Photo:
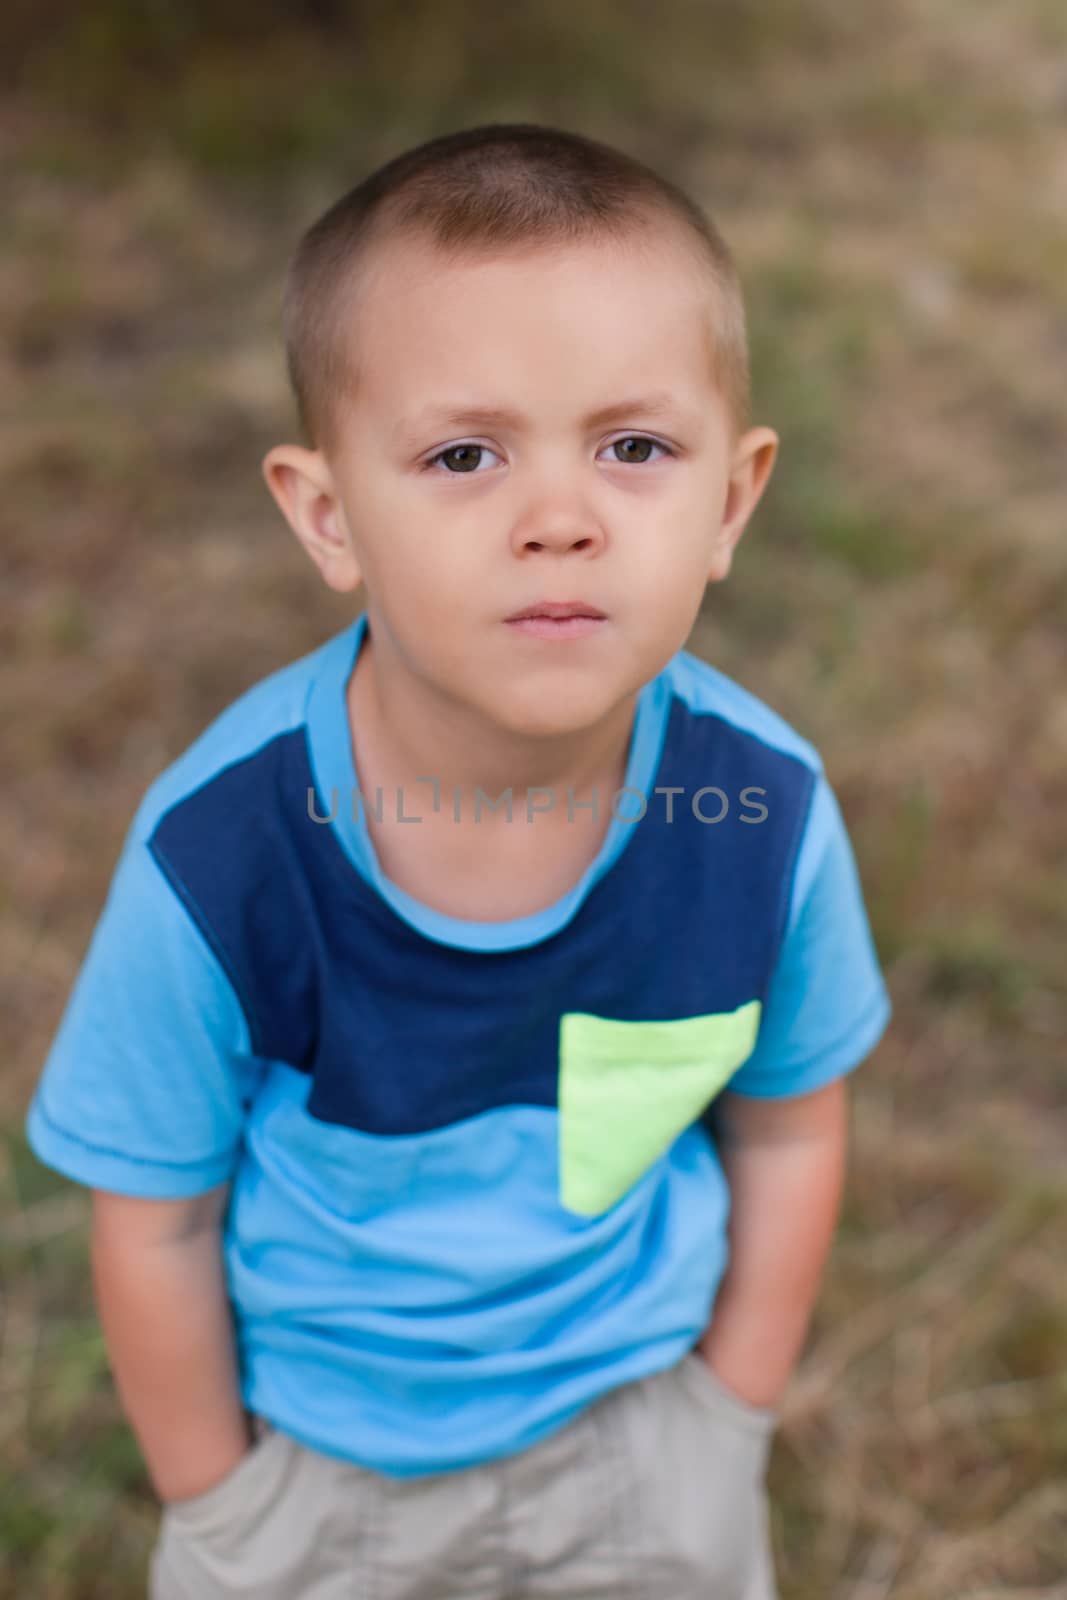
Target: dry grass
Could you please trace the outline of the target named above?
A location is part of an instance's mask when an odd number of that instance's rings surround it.
[[[80,961],[133,807],[149,782],[240,689],[324,639],[347,615],[306,565],[261,486],[259,456],[292,430],[276,325],[282,270],[298,231],[344,183],[402,145],[447,127],[514,116],[571,124],[635,148],[677,175],[710,206],[738,251],[749,287],[759,417],[782,433],[780,466],[725,586],[711,594],[693,644],[777,708],[820,747],[849,823],[897,1013],[889,1036],[854,1078],[852,1158],[841,1223],[810,1339],[787,1398],[769,1472],[782,1600],[1063,1600],[1067,1595],[1067,1231],[1064,930],[1067,925],[1067,553],[1062,536],[1067,333],[1067,33],[1060,8],[1034,0],[1007,9],[969,0],[909,0],[873,16],[819,0],[765,5],[549,3],[530,15],[484,4],[320,8],[365,20],[357,51],[284,16],[270,38],[154,8],[181,35],[162,51],[145,21],[131,67],[120,6],[99,6],[89,32],[37,35],[28,7],[18,12],[27,69],[0,123],[9,250],[0,268],[3,418],[0,931],[5,1056],[0,1151],[0,1600],[120,1600],[138,1590],[156,1510],[110,1386],[88,1286],[84,1196],[33,1162],[20,1135],[24,1107]]]

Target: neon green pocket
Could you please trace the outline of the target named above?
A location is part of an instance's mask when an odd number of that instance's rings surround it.
[[[667,1021],[621,1021],[579,1012],[561,1016],[558,1093],[560,1202],[568,1211],[595,1216],[614,1205],[689,1126],[752,1052],[759,1027],[762,1005],[755,999],[732,1011]]]

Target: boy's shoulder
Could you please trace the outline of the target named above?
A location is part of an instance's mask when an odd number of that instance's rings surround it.
[[[823,763],[817,748],[766,702],[731,677],[702,658],[684,650],[677,653],[666,670],[672,693],[694,718],[716,717],[731,725],[738,733],[797,760],[817,776],[823,773]]]
[[[142,842],[148,839],[159,821],[170,809],[227,770],[249,760],[279,736],[300,728],[306,719],[309,696],[331,651],[336,649],[341,635],[335,635],[310,651],[267,675],[236,696],[149,785],[139,804],[130,829],[132,837]]]

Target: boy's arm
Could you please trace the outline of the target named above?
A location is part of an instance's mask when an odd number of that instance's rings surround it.
[[[181,1200],[140,1199],[94,1189],[91,1253],[96,1302],[121,1403],[141,1447],[155,1489],[163,1501],[183,1499],[205,1492],[229,1472],[250,1447],[251,1435],[238,1384],[232,1321],[223,1268],[220,1224],[229,1188],[226,1183],[209,1192]]]
[[[847,1088],[844,1076],[811,1093],[787,1098],[754,1098],[723,1091],[714,1103],[719,1156],[730,1187],[729,1261],[716,1297],[713,1316],[697,1345],[723,1382],[752,1405],[777,1408],[801,1351],[835,1229],[845,1176],[847,1132]]]

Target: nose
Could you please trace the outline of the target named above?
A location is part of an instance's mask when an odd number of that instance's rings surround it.
[[[523,556],[545,552],[558,555],[573,553],[590,557],[598,553],[605,545],[605,530],[590,510],[577,505],[556,503],[532,509],[519,519],[514,530],[513,544],[516,554]]]

